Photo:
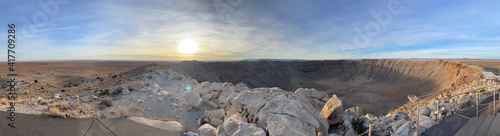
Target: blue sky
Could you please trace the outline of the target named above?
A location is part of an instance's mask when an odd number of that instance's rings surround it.
[[[236,0],[161,0],[139,1],[125,0],[107,1],[87,0],[83,1],[69,0],[2,0],[0,4],[0,20],[3,24],[0,42],[7,43],[7,23],[16,23],[18,36],[16,49],[18,60],[24,61],[39,60],[79,60],[88,59],[111,60],[236,60],[250,58],[295,59],[316,59],[403,58],[455,58],[500,59],[500,2],[493,0],[476,1],[460,0],[443,0],[439,1],[427,0],[382,0],[378,1],[358,0],[254,0],[250,1]],[[177,52],[179,42],[188,38],[198,43],[198,52],[188,55]],[[6,51],[0,51],[0,56],[7,56]]]

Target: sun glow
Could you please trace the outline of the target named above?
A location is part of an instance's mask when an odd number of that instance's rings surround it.
[[[197,50],[197,43],[194,41],[190,39],[185,39],[181,41],[178,46],[178,51],[183,54],[192,54],[196,52]]]

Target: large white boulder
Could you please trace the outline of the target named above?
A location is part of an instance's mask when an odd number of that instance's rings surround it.
[[[242,122],[239,121],[234,119],[229,119],[224,122],[223,126],[225,134],[229,136],[266,136],[266,134],[264,130],[254,124]]]
[[[425,127],[427,129],[431,127],[436,124],[436,121],[435,120],[431,118],[426,116],[420,115],[420,120],[419,125]]]
[[[235,114],[241,114],[242,117],[250,123],[254,123],[267,131],[269,135],[315,135],[319,132],[326,134],[329,126],[326,120],[318,116],[319,114],[308,101],[309,98],[304,97],[304,96],[285,91],[278,88],[258,88],[230,95],[228,98],[226,110],[229,112],[228,116]]]
[[[215,91],[220,90],[221,90],[221,89],[223,85],[223,83],[217,83],[215,82],[211,84],[211,89],[213,90],[217,90]]]
[[[229,95],[233,94],[236,92],[232,89],[231,88],[233,87],[224,87],[220,94],[219,95],[218,99],[218,103],[222,105],[226,103],[226,99],[227,99]]]
[[[311,88],[299,88],[294,92],[297,94],[301,94],[309,98],[311,98],[316,99],[321,101],[324,97],[328,97],[328,95],[326,93],[315,90],[317,89]]]
[[[187,100],[187,106],[195,107],[195,108],[199,107],[201,103],[203,100],[199,95],[194,92],[184,92],[183,94],[183,98],[184,98],[186,102]]]
[[[138,123],[141,124],[157,128],[164,130],[175,132],[179,132],[182,131],[183,126],[179,122],[173,121],[167,121],[167,122],[156,120],[149,119],[142,117],[130,117],[126,119],[128,119]]]
[[[338,99],[336,95],[333,95],[327,102],[321,111],[319,115],[320,117],[328,120],[328,124],[331,125],[341,125],[344,119],[343,114],[344,111],[342,105],[342,101],[339,99]]]
[[[196,92],[199,92],[201,96],[205,95],[212,92],[211,83],[209,82],[203,82],[200,84],[195,88]]]
[[[408,121],[405,123],[397,129],[393,135],[396,136],[408,136],[409,133],[411,128],[410,129],[411,125],[411,123],[412,122]]]
[[[201,126],[198,130],[198,134],[200,134],[200,136],[213,136],[215,134],[216,130],[217,129],[209,124],[205,124]]]

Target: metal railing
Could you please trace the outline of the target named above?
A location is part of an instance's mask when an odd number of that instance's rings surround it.
[[[495,115],[496,115],[496,98],[497,92],[495,91],[499,88],[497,87],[496,87],[490,91],[485,90],[486,91],[481,91],[479,90],[483,90],[488,87],[499,85],[500,85],[500,83],[497,82],[497,83],[480,88],[471,91],[467,91],[462,93],[444,97],[439,99],[437,99],[436,108],[436,116],[435,120],[438,121],[439,121],[439,104],[441,100],[453,97],[457,97],[457,98],[461,95],[468,94],[472,92],[476,94],[476,117],[480,116],[479,115],[479,111],[481,111],[477,108],[479,107],[479,100],[478,96],[485,93],[492,92],[493,98],[493,109],[492,114]],[[372,130],[372,123],[370,123],[369,128],[369,130],[362,133],[357,136],[361,136],[367,134],[370,136],[373,131],[381,130],[380,129]],[[420,108],[418,105],[419,102],[415,102],[415,103],[417,106],[417,131],[417,135],[420,135],[418,134],[419,132],[419,108]],[[465,118],[470,119],[470,118],[459,114],[455,114]],[[482,110],[486,109],[487,107],[484,108],[480,110],[483,111]]]

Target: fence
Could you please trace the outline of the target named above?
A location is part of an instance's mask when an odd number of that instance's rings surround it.
[[[495,91],[500,87],[496,87],[490,91],[484,90],[486,91],[479,91],[489,87],[496,86],[500,85],[497,81],[497,83],[480,88],[471,91],[467,91],[462,93],[444,97],[443,98],[437,99],[436,116],[436,120],[438,123],[439,117],[439,105],[440,101],[446,99],[454,97],[458,97],[457,98],[461,95],[467,94],[471,93],[471,92],[476,94],[475,99],[476,99],[475,104],[476,102],[476,114],[477,118],[479,116],[479,112],[486,109],[487,107],[484,108],[480,110],[478,109],[479,105],[479,100],[478,96],[481,94],[483,94],[493,92],[491,93],[493,96],[493,102],[487,103],[486,105],[494,104],[493,105],[493,115],[496,115],[496,96],[498,92]],[[373,131],[381,130],[380,129],[372,130],[372,123],[370,123],[369,128],[369,130],[365,132],[358,135],[359,136],[361,136],[367,134],[370,136]],[[418,112],[420,107],[417,105],[417,124],[419,124],[419,117]],[[418,134],[420,125],[417,125],[417,136]],[[455,114],[466,118],[469,118],[467,117],[459,114]],[[414,102],[417,103],[418,103],[419,102]],[[498,80],[493,80],[496,81]]]

